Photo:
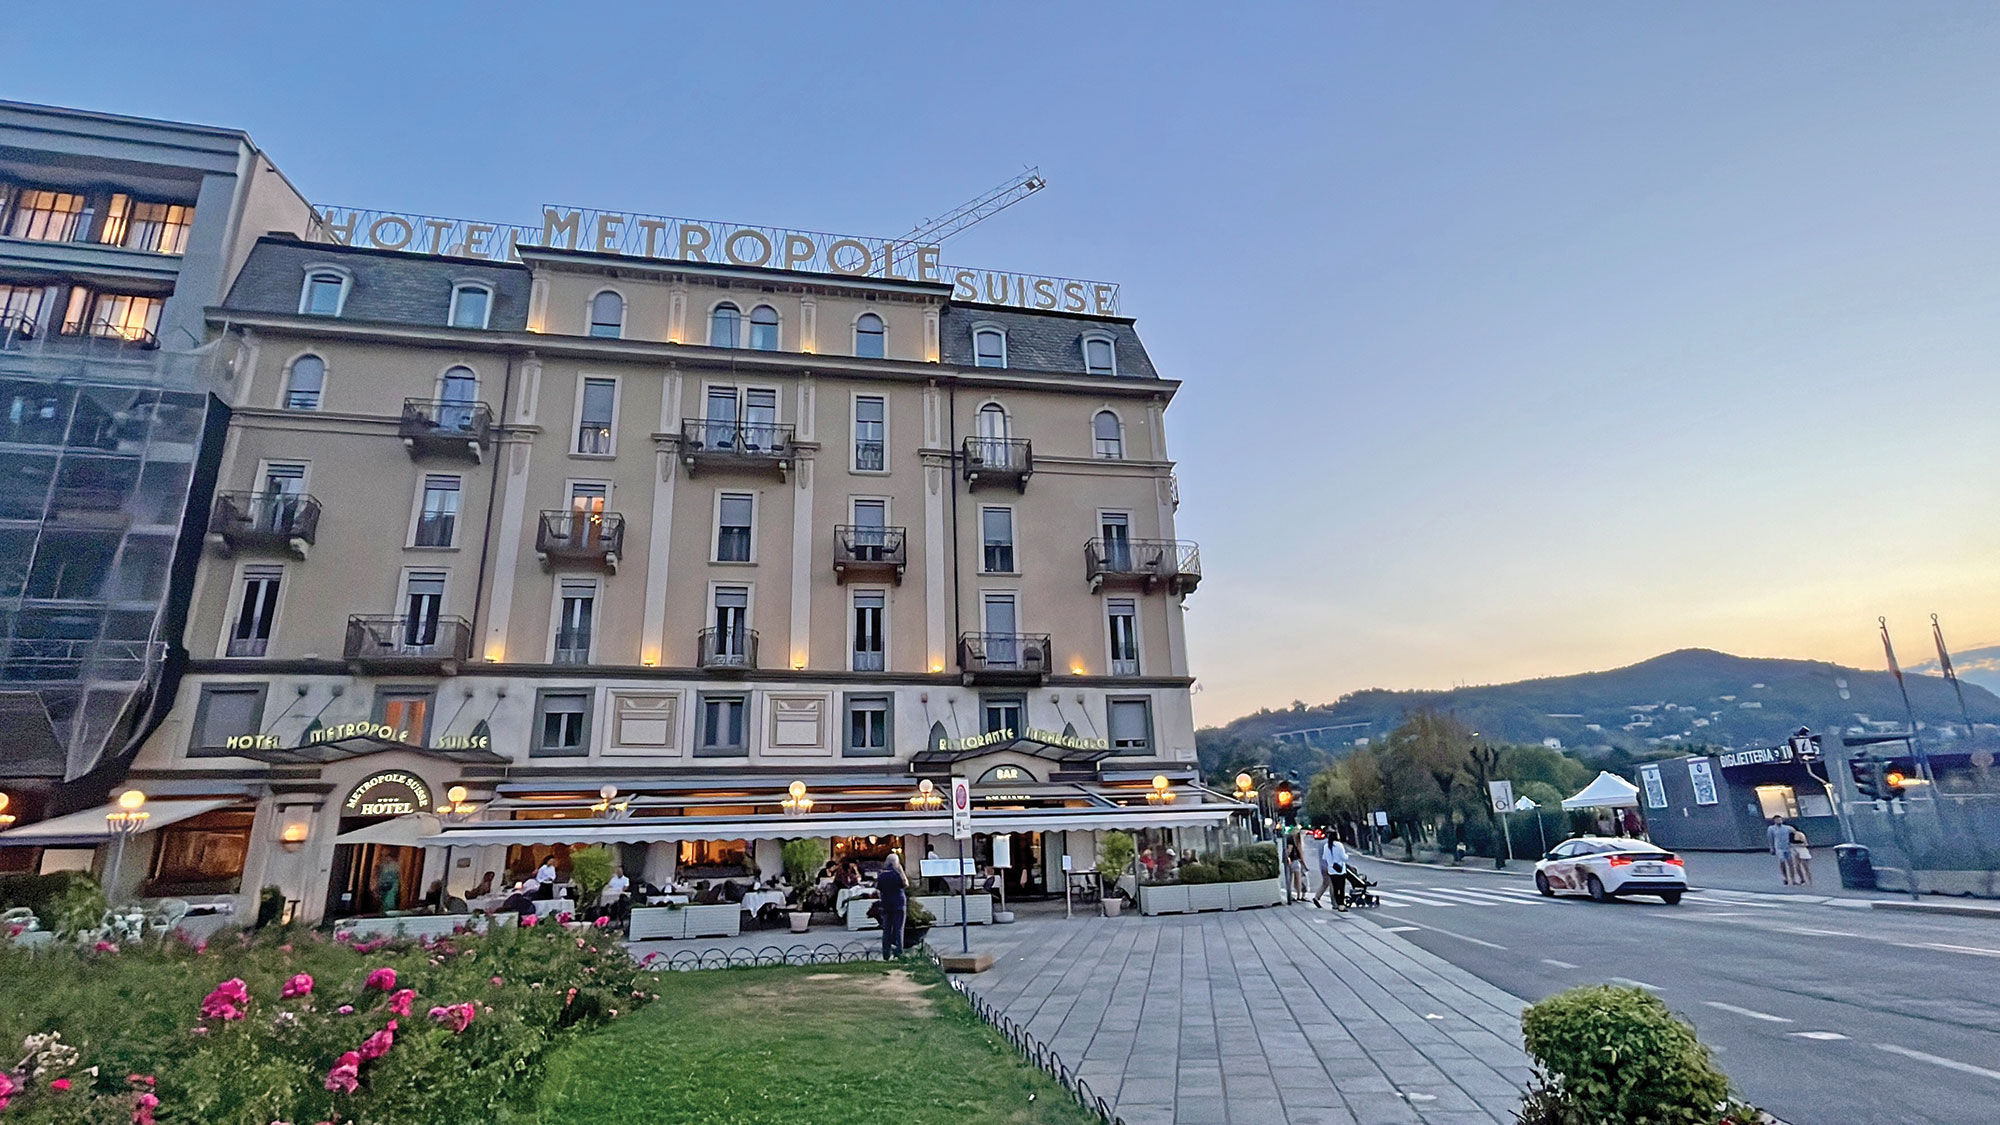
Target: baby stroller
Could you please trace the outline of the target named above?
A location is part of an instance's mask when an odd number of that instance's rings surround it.
[[[1351,907],[1370,908],[1381,906],[1381,900],[1373,889],[1379,884],[1364,875],[1351,864],[1346,870],[1346,902]]]

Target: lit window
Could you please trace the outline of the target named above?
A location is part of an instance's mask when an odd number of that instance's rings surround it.
[[[85,211],[86,201],[81,194],[45,190],[29,189],[17,194],[6,233],[9,237],[39,241],[64,242],[75,240]]]
[[[1007,366],[1005,333],[996,328],[982,328],[974,331],[975,366],[1003,368]]]
[[[346,275],[329,270],[308,273],[302,294],[300,312],[309,315],[336,317],[342,313],[347,287]]]
[[[761,305],[752,310],[749,347],[756,350],[776,351],[779,346],[779,318],[775,309],[767,305]]]
[[[886,354],[886,331],[882,318],[872,313],[862,315],[857,321],[855,332],[855,356],[865,358],[884,358]]]
[[[157,347],[157,330],[165,298],[125,294],[95,293],[82,288],[71,290],[71,297],[63,328],[64,334],[92,336]]]
[[[47,291],[45,287],[37,285],[16,285],[0,284],[0,344],[16,339],[32,338],[39,331],[41,312]]]
[[[453,290],[448,324],[453,328],[482,329],[487,328],[492,300],[492,291],[483,285],[457,285]]]
[[[324,361],[316,355],[300,355],[292,363],[288,374],[283,406],[291,410],[318,410],[321,406],[326,367]]]
[[[739,346],[741,319],[740,310],[733,304],[725,302],[714,309],[710,316],[709,346],[731,348]]]
[[[1093,432],[1096,458],[1116,460],[1123,459],[1122,432],[1120,423],[1116,414],[1109,410],[1099,411],[1093,421]]]
[[[187,205],[133,201],[126,195],[118,194],[111,197],[100,239],[104,244],[176,256],[183,253],[195,208]]]
[[[1090,336],[1083,339],[1083,350],[1086,372],[1091,375],[1112,376],[1116,375],[1115,352],[1113,342],[1108,336]]]
[[[624,299],[618,293],[606,290],[597,294],[591,299],[589,334],[594,337],[621,338],[625,306]]]

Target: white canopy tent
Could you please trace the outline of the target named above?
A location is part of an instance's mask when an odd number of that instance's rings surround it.
[[[1601,771],[1597,777],[1582,790],[1562,801],[1562,807],[1566,810],[1597,808],[1638,808],[1638,787],[1627,781],[1608,772]]]

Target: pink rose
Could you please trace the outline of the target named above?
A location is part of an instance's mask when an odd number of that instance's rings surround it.
[[[103,940],[99,940],[94,945],[95,951],[101,953],[117,952],[119,948],[116,944]]]
[[[61,1078],[51,1081],[49,1084],[50,1089],[57,1092],[66,1092],[71,1089],[71,1081],[66,1078]]]
[[[142,1092],[135,1099],[135,1106],[132,1118],[133,1125],[155,1125],[154,1111],[160,1103],[156,1095],[150,1092]]]
[[[503,978],[499,976],[495,976],[490,979],[491,986],[500,987],[504,984]]]
[[[219,984],[201,1003],[200,1012],[202,1019],[221,1019],[227,1021],[242,1019],[244,1014],[242,1009],[249,1004],[248,990],[241,978],[233,978]]]
[[[573,914],[567,911],[563,911],[558,914],[557,919],[558,923],[566,925],[573,920]]]
[[[416,995],[415,990],[406,988],[394,993],[387,1005],[389,1011],[395,1015],[406,1017],[410,1014],[411,1007]]]
[[[324,1082],[325,1089],[333,1092],[352,1093],[358,1088],[358,1071],[362,1056],[356,1052],[350,1051],[341,1055],[335,1066],[330,1069]]]
[[[387,967],[381,967],[370,972],[367,976],[365,982],[365,987],[370,990],[391,991],[396,987],[397,977],[395,969]]]
[[[4,1071],[0,1071],[0,1110],[4,1110],[12,1096],[19,1091],[19,1086]]]
[[[470,1001],[456,1005],[433,1007],[428,1014],[435,1021],[450,1027],[454,1033],[462,1033],[472,1022],[476,1012],[475,1006]]]
[[[523,927],[532,927],[537,924],[538,919],[536,915],[530,914],[521,917],[519,925]]]
[[[608,916],[600,916],[594,920],[593,924],[595,928],[602,929],[607,928],[610,920]]]
[[[352,1005],[343,1004],[336,1009],[337,1013],[344,1015],[353,1013],[355,1009]]]
[[[384,1028],[368,1037],[361,1046],[359,1053],[362,1059],[372,1061],[385,1055],[393,1046],[394,1034],[398,1027],[398,1022],[392,1019]]]
[[[309,974],[300,973],[293,976],[286,981],[281,990],[281,996],[288,999],[309,996],[313,990],[314,984],[313,978]]]

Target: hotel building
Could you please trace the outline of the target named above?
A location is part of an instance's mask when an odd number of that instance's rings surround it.
[[[335,236],[259,238],[225,299],[207,312],[234,403],[185,629],[189,661],[170,714],[143,744],[129,777],[155,815],[125,875],[126,894],[254,898],[272,885],[308,920],[404,905],[440,880],[457,895],[489,871],[514,878],[575,843],[606,842],[646,878],[777,875],[782,839],[824,837],[841,856],[952,854],[949,779],[969,779],[979,858],[1003,835],[1011,894],[1063,893],[1063,858],[1088,871],[1098,830],[1124,828],[1194,847],[1242,807],[1199,786],[1181,605],[1201,581],[1198,550],[1175,536],[1176,485],[1163,426],[1177,383],[1156,372],[1128,317],[962,300],[963,281],[735,263],[661,258],[521,243],[502,255],[436,254],[345,245]],[[43,830],[53,854],[69,829],[95,831],[101,808]],[[379,902],[377,871],[391,857],[401,872],[399,903]]]

